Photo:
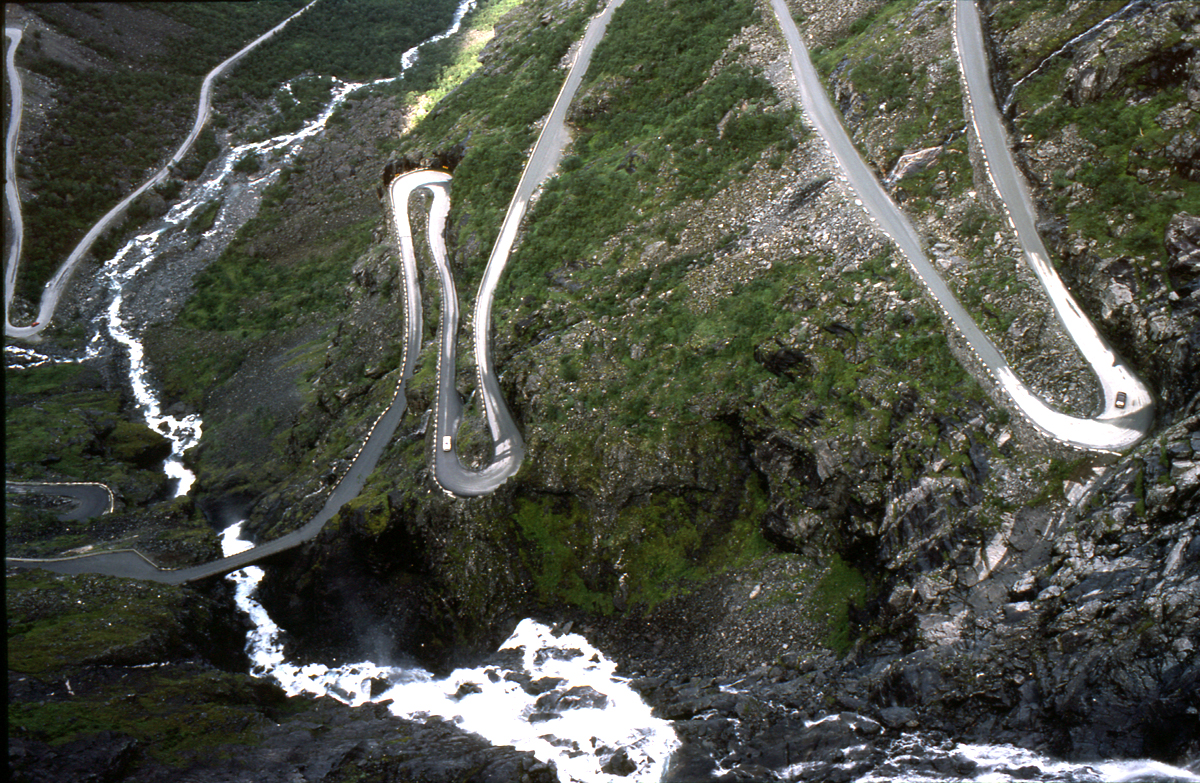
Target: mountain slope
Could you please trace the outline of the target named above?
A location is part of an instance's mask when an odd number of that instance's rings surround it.
[[[1154,384],[1164,414],[1150,440],[1120,460],[1067,452],[1047,444],[990,396],[901,261],[843,191],[821,142],[804,126],[770,9],[748,1],[625,0],[593,62],[570,117],[574,145],[534,206],[496,303],[496,364],[529,449],[522,471],[491,498],[452,500],[432,488],[420,415],[432,402],[436,356],[431,346],[408,390],[410,417],[363,492],[312,546],[272,563],[262,598],[302,658],[364,654],[365,638],[439,668],[492,647],[525,614],[575,620],[617,655],[662,713],[677,719],[691,758],[752,770],[753,754],[737,755],[733,720],[763,758],[787,744],[794,714],[846,710],[878,718],[888,731],[918,728],[981,741],[1009,741],[1078,757],[1129,755],[1195,760],[1198,599],[1197,350],[1200,346],[1194,223],[1175,213],[1200,213],[1191,152],[1200,98],[1193,11],[1186,2],[1141,5],[1060,56],[1052,53],[1120,8],[1120,3],[985,3],[998,95],[1014,83],[1017,153],[1041,201],[1042,226],[1064,275],[1100,327]],[[376,187],[400,171],[432,164],[453,171],[450,247],[461,298],[471,297],[525,156],[564,72],[562,64],[596,3],[539,1],[485,6],[500,18],[475,72],[417,121],[418,97],[401,90],[364,96],[347,109],[196,287],[199,292],[152,341],[153,360],[170,393],[204,412],[206,439],[196,455],[200,502],[216,517],[244,511],[263,539],[295,528],[312,513],[395,388],[401,295]],[[945,1],[804,2],[792,7],[857,143],[913,217],[961,298],[1032,385],[1050,401],[1085,416],[1097,406],[1096,391],[1020,261],[967,133]],[[196,362],[221,341],[248,356],[200,378]],[[455,439],[480,459],[491,450],[477,415]],[[718,687],[738,680],[754,702],[725,702]],[[438,290],[427,274],[424,305],[436,324]],[[469,397],[475,372],[461,366],[457,386]]]

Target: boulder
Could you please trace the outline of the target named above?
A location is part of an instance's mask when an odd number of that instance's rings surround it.
[[[1164,245],[1168,258],[1168,270],[1173,287],[1182,294],[1190,293],[1200,287],[1200,218],[1186,213],[1177,213],[1169,222],[1164,235]]]
[[[885,186],[891,187],[907,177],[920,173],[938,160],[943,150],[943,146],[935,146],[902,154],[885,180]]]

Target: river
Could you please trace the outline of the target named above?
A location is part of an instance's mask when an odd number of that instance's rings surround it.
[[[89,326],[89,336],[81,354],[58,355],[11,343],[5,345],[6,369],[17,370],[52,363],[76,363],[100,359],[118,359],[145,425],[163,434],[171,442],[171,451],[163,470],[174,482],[174,496],[188,495],[196,478],[184,463],[183,454],[199,443],[204,426],[199,414],[165,411],[145,362],[142,332],[152,316],[130,313],[127,290],[151,274],[166,273],[162,259],[168,252],[183,253],[196,239],[185,230],[194,216],[216,199],[222,204],[214,225],[200,237],[204,258],[217,258],[239,228],[256,213],[264,190],[278,179],[282,170],[292,163],[306,142],[321,133],[336,109],[357,89],[393,82],[418,61],[420,48],[457,33],[466,14],[475,7],[475,0],[461,0],[449,28],[403,53],[401,74],[365,84],[334,80],[330,100],[317,117],[295,132],[252,143],[224,147],[198,180],[188,185],[178,201],[164,216],[149,223],[111,258],[102,264],[91,296],[106,300]],[[232,169],[246,155],[258,154],[264,168],[254,178],[244,179]],[[192,264],[192,275],[202,267]]]
[[[366,660],[336,666],[291,663],[285,657],[279,629],[254,595],[264,570],[253,565],[226,577],[235,585],[236,605],[251,621],[246,648],[253,676],[274,680],[289,695],[308,694],[331,697],[355,707],[367,703],[386,704],[393,715],[413,720],[436,715],[497,745],[511,745],[555,766],[563,783],[658,782],[668,773],[673,753],[681,746],[671,722],[658,718],[616,670],[616,665],[582,636],[524,619],[489,661],[438,678],[417,665],[389,665]],[[1068,783],[1200,783],[1200,775],[1152,760],[1069,762],[1054,760],[1011,745],[985,745],[948,742],[942,738],[912,732],[893,740],[871,772],[852,778],[861,783],[940,783],[969,780],[978,783],[1013,783],[1032,780]],[[254,545],[241,537],[241,521],[222,531],[223,554],[229,557]],[[810,780],[815,764],[802,763],[771,771],[772,779],[782,781]],[[612,758],[619,752],[634,767],[616,775]],[[857,762],[852,749],[846,752],[848,770]],[[552,688],[527,687],[541,682]]]
[[[236,586],[236,603],[254,624],[246,640],[254,676],[273,679],[288,692],[330,696],[352,705],[386,701],[394,715],[414,719],[437,714],[497,744],[510,744],[555,764],[563,781],[661,780],[679,743],[671,723],[657,717],[617,672],[615,664],[581,636],[527,620],[521,622],[493,661],[437,678],[422,668],[365,661],[335,667],[287,662],[276,625],[253,595],[264,571],[251,566],[228,576]],[[319,133],[337,106],[360,85],[337,82],[332,100],[319,117],[294,134],[226,149],[176,205],[103,265],[99,276],[109,299],[92,326],[83,355],[57,358],[28,348],[5,347],[8,367],[28,367],[51,361],[86,361],[117,347],[125,358],[130,386],[146,423],[172,440],[172,454],[164,470],[177,481],[176,495],[188,494],[194,479],[181,458],[200,438],[203,425],[198,415],[166,412],[146,370],[140,332],[144,324],[125,311],[128,284],[149,271],[164,252],[190,240],[183,230],[200,209],[217,197],[225,200],[217,221],[203,239],[214,246],[227,241],[256,208],[262,192],[299,151],[304,141]],[[1079,781],[1200,781],[1199,775],[1152,761],[1105,761],[1088,764],[1057,762],[1011,746],[958,744],[910,733],[891,743],[887,759],[858,781],[1005,781],[1028,780]],[[269,166],[261,176],[247,182],[233,175],[232,166],[246,154],[258,153]],[[224,531],[222,541],[226,556],[253,546],[240,538],[240,523]],[[803,764],[770,771],[778,781],[804,779],[808,771]],[[635,769],[622,775],[613,771],[618,753]],[[521,683],[548,682],[546,691],[534,694]],[[459,9],[451,35],[474,0],[468,0]],[[404,56],[405,67],[415,62],[415,48]]]
[[[562,633],[529,619],[523,620],[499,651],[518,651],[520,656],[502,656],[502,662],[456,670],[445,678],[437,678],[418,666],[393,666],[364,661],[332,667],[317,663],[298,666],[285,660],[277,626],[253,595],[265,572],[254,565],[227,577],[236,585],[236,604],[254,623],[246,641],[252,675],[274,679],[290,696],[303,693],[333,697],[353,706],[369,702],[387,703],[392,714],[411,719],[437,715],[497,745],[508,745],[535,753],[540,760],[554,761],[564,781],[659,780],[678,741],[669,722],[652,716],[649,708],[625,680],[615,674],[616,665],[578,634]],[[223,531],[223,552],[227,557],[254,545],[240,538],[240,522]],[[635,779],[607,773],[601,769],[619,751],[638,769]],[[524,687],[540,682],[548,687]]]

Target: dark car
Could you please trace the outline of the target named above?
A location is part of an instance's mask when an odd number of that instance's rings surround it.
[[[1122,409],[1126,407],[1127,399],[1126,393],[1122,391],[1116,394],[1115,403],[1115,408]]]

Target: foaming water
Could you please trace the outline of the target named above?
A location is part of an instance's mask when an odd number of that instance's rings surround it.
[[[1151,760],[1101,761],[1084,764],[1049,760],[1030,751],[1011,746],[974,745],[964,744],[956,747],[954,752],[979,765],[980,772],[973,778],[980,783],[1001,783],[1030,778],[1015,776],[1011,773],[1026,774],[1033,768],[1039,769],[1040,780],[1088,783],[1149,783],[1156,781],[1179,783],[1189,782],[1200,783],[1200,776],[1172,766]]]
[[[99,280],[110,297],[108,305],[90,325],[90,336],[82,355],[51,355],[26,346],[11,344],[5,345],[5,362],[7,369],[18,370],[53,364],[86,362],[105,353],[105,333],[123,349],[128,360],[129,385],[145,423],[165,436],[171,442],[171,453],[164,465],[164,472],[176,482],[174,496],[187,495],[195,481],[194,473],[184,465],[183,454],[199,442],[203,427],[199,414],[175,415],[163,411],[160,396],[147,369],[140,328],[124,311],[126,287],[169,250],[182,250],[196,240],[184,230],[196,214],[211,202],[237,189],[240,203],[257,205],[264,189],[277,180],[282,170],[294,160],[303,142],[320,133],[338,107],[356,90],[395,81],[417,61],[420,47],[457,33],[466,14],[475,6],[475,0],[463,0],[458,6],[450,28],[403,53],[401,74],[367,83],[344,82],[334,78],[331,99],[318,116],[296,132],[228,148],[207,168],[203,179],[188,186],[180,201],[158,220],[150,231],[133,237],[100,269]],[[235,218],[223,204],[213,225],[201,238],[213,247],[223,247],[244,221]],[[245,183],[230,181],[235,164],[248,154],[258,154],[267,172]],[[290,90],[290,82],[282,86]]]
[[[670,757],[681,745],[670,722],[657,718],[605,656],[578,634],[560,633],[528,618],[520,623],[488,665],[457,670],[440,679],[420,667],[390,666],[363,661],[335,667],[287,662],[280,640],[280,630],[253,595],[265,572],[256,566],[228,575],[236,586],[236,603],[253,621],[246,643],[253,676],[273,679],[290,695],[330,696],[354,707],[369,702],[384,703],[395,716],[414,719],[437,715],[497,745],[512,745],[556,766],[561,780],[582,783],[614,783],[621,780],[647,783],[663,779]],[[851,759],[837,766],[839,778],[862,783],[1015,783],[1032,780],[1048,783],[1200,783],[1200,774],[1152,760],[1102,760],[1082,763],[1055,760],[1015,746],[954,743],[910,732],[880,747],[885,755],[866,773]],[[823,762],[798,763],[774,772],[776,781],[810,780],[832,772]],[[241,521],[222,532],[223,555],[229,556],[254,546],[241,538]],[[637,768],[620,775],[612,762],[618,751]],[[810,727],[839,716],[805,722]]]
[[[1021,781],[1040,781],[1044,783],[1200,783],[1200,776],[1183,769],[1152,760],[1105,760],[1090,762],[1066,762],[1052,759],[1015,746],[944,743],[930,740],[918,734],[906,734],[889,746],[887,760],[868,774],[855,778],[856,783],[946,783],[950,781],[971,781],[975,783],[1017,783]],[[784,779],[792,780],[803,774],[805,765],[798,765],[785,771]]]
[[[501,647],[495,663],[457,670],[441,679],[418,667],[385,666],[366,661],[331,668],[321,664],[296,665],[285,660],[278,628],[253,595],[264,571],[254,566],[229,575],[236,586],[236,603],[253,620],[247,643],[252,675],[274,679],[290,696],[304,693],[334,697],[354,707],[367,702],[386,703],[393,715],[413,719],[437,715],[497,745],[512,745],[556,766],[561,780],[591,783],[661,780],[669,757],[679,744],[670,723],[652,716],[650,708],[615,670],[615,664],[578,634],[556,632],[530,619],[523,620]],[[222,546],[226,557],[253,546],[240,538],[241,522],[223,531]],[[625,776],[602,771],[618,753],[637,769]]]

